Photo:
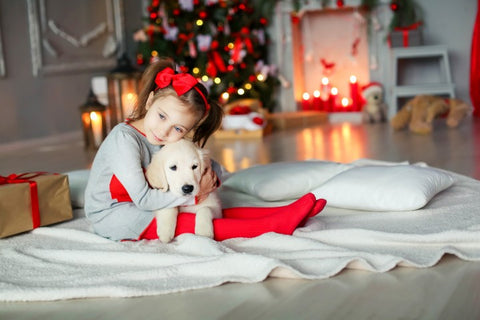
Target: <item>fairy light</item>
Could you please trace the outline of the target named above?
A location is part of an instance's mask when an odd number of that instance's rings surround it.
[[[221,83],[221,78],[219,77],[215,77],[213,81],[214,81],[214,83],[218,85],[219,84]]]
[[[202,26],[204,22],[202,21],[204,20],[199,19],[197,20],[196,21],[196,25],[198,26]]]
[[[261,73],[257,75],[257,80],[263,82],[265,80],[265,76],[264,78],[263,73],[262,75]]]
[[[245,90],[243,88],[239,88],[237,92],[238,95],[244,95],[245,94]]]
[[[224,101],[228,101],[229,97],[230,96],[228,92],[223,92],[221,96]]]
[[[200,71],[201,70],[197,67],[194,67],[192,70],[193,74],[198,74]]]
[[[252,84],[250,83],[246,83],[245,85],[245,89],[249,90],[252,89]]]
[[[210,78],[206,75],[203,75],[201,78],[203,82],[207,82],[209,79]]]

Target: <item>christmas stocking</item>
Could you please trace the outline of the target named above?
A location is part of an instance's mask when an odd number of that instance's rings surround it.
[[[214,236],[215,240],[220,241],[231,238],[240,237],[244,237],[248,238],[255,237],[268,232],[275,232],[283,234],[291,235],[297,227],[303,226],[307,219],[316,215],[324,208],[326,201],[323,199],[316,200],[314,195],[309,193],[289,205],[277,207],[243,207],[223,209],[223,218],[213,220],[214,232]],[[176,235],[187,233],[194,233],[195,225],[195,215],[190,213],[180,213],[177,218]],[[158,239],[156,232],[156,220],[154,219],[150,225],[139,239]]]

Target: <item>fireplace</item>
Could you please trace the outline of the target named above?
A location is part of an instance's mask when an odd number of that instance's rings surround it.
[[[286,34],[280,37],[289,39],[282,42],[283,47],[276,53],[280,55],[278,63],[284,81],[291,80],[291,93],[288,98],[283,92],[282,101],[293,100],[294,107],[282,106],[283,111],[308,110],[320,110],[329,112],[352,111],[359,111],[361,107],[360,87],[370,82],[369,69],[369,50],[367,32],[367,22],[365,17],[357,7],[342,7],[307,10],[289,17],[290,21],[283,18],[280,28]],[[292,69],[286,64],[282,64],[282,60],[287,61],[291,54]]]

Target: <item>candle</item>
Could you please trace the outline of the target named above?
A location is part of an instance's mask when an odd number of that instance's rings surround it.
[[[340,111],[349,112],[347,111],[352,111],[350,107],[349,109],[349,99],[345,97],[344,96],[341,100],[342,110]]]
[[[356,76],[352,75],[350,77],[350,97],[352,101],[352,111],[357,111],[360,109],[359,96],[358,88],[358,84]]]
[[[329,103],[329,111],[337,111],[337,103],[336,101],[338,93],[338,89],[336,87],[332,87],[331,92],[330,90]]]
[[[302,97],[302,110],[310,110],[311,108],[311,104],[310,97],[309,93],[305,92]]]
[[[123,117],[125,118],[131,115],[132,112],[134,108],[136,102],[137,96],[135,93],[129,92],[122,95],[122,107]]]
[[[327,77],[323,77],[321,81],[321,88],[320,92],[321,96],[320,97],[322,101],[322,106],[325,111],[329,111],[329,106],[330,90],[329,80]]]
[[[93,138],[95,147],[99,147],[103,139],[102,128],[102,117],[100,113],[95,111],[91,111],[90,114],[91,125],[93,134]]]
[[[323,109],[322,108],[321,94],[319,90],[315,90],[313,93],[313,110],[319,111]]]

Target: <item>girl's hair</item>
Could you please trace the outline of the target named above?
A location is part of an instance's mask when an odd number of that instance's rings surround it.
[[[178,95],[172,85],[158,89],[155,81],[157,74],[165,68],[170,68],[175,70],[175,64],[173,60],[167,58],[163,58],[149,65],[143,74],[140,85],[141,89],[133,112],[130,117],[132,121],[144,118],[147,112],[146,105],[150,93],[154,92],[153,102],[159,97],[173,96],[179,99],[185,105],[191,107],[192,113],[196,114],[201,119],[197,125],[193,130],[193,134],[192,141],[203,147],[206,143],[208,139],[214,132],[220,128],[223,115],[223,109],[216,103],[208,98],[208,93],[206,88],[200,83],[198,83],[188,91],[182,95]],[[205,102],[210,106],[208,107]]]

